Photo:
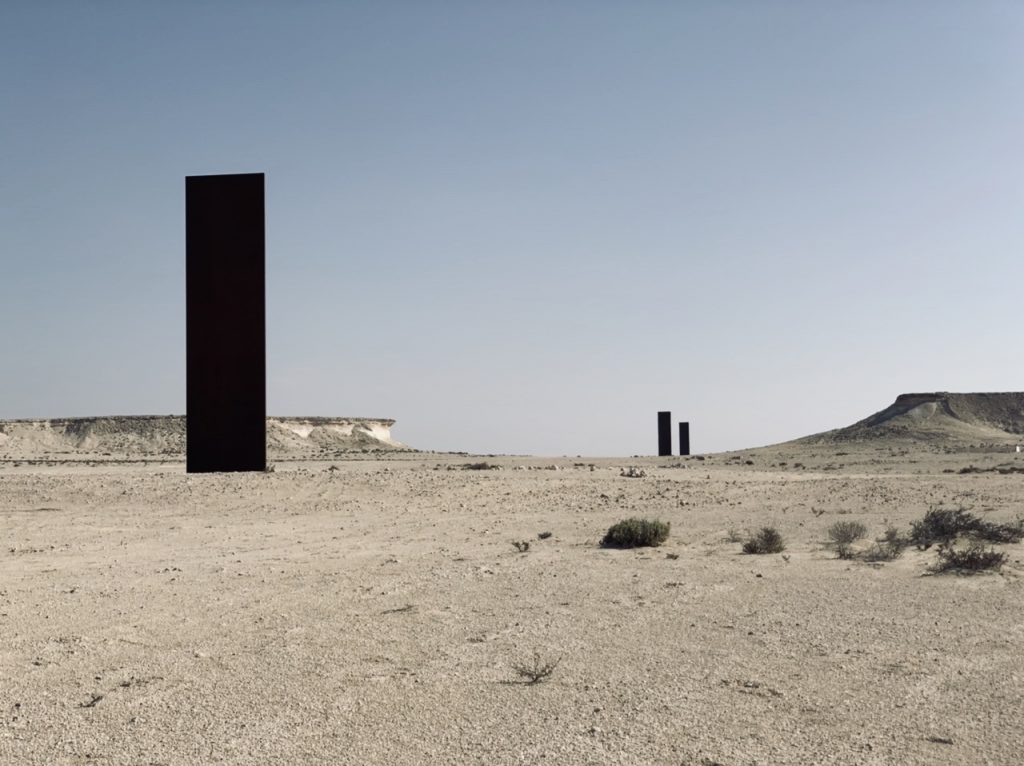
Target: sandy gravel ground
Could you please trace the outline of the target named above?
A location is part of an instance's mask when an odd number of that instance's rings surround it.
[[[955,472],[964,466],[995,467],[1015,456],[875,448],[847,453],[758,450],[702,460],[519,459],[400,454],[392,459],[278,464],[272,474],[186,476],[182,464],[0,464],[0,763],[7,764],[747,764],[1018,764],[1024,761],[1024,545],[1003,546],[1011,561],[999,574],[929,575],[935,552],[910,550],[892,564],[839,561],[825,544],[827,527],[839,519],[863,521],[876,536],[890,523],[905,527],[930,507],[966,505],[987,518],[1009,521],[1022,509],[1021,475]],[[608,525],[634,514],[672,521],[672,536],[662,548],[620,551],[597,546]],[[787,555],[743,556],[733,533],[775,524],[788,541]],[[547,680],[527,685],[512,668],[533,656],[561,661]],[[634,464],[647,470],[644,478],[622,478],[620,468]],[[501,470],[462,470],[463,462],[497,463]]]

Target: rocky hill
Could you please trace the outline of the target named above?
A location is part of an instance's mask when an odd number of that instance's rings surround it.
[[[882,440],[1007,444],[1024,442],[1024,392],[976,393],[933,392],[901,394],[890,406],[850,426],[803,438],[798,443],[813,444],[846,442],[860,442]]]
[[[32,420],[0,420],[0,458],[17,459],[94,456],[130,459],[144,457],[174,459],[184,459],[186,426],[184,416],[117,416]],[[269,458],[328,456],[339,453],[381,450],[403,450],[408,448],[391,438],[391,429],[395,421],[390,419],[311,417],[268,417],[267,422],[267,446]]]

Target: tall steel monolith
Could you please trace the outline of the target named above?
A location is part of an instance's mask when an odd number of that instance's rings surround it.
[[[247,174],[186,177],[186,331],[187,391],[186,444],[187,472],[266,471],[265,263],[264,174]]]
[[[659,456],[672,456],[671,418],[671,413],[668,411],[658,412],[658,452]]]
[[[686,456],[690,455],[689,422],[679,422],[679,454],[682,456]]]

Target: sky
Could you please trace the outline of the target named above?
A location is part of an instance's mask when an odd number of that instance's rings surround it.
[[[4,0],[0,13],[0,418],[185,413],[184,177],[245,171],[266,173],[268,413],[394,418],[394,438],[423,449],[507,454],[623,456],[656,452],[656,411],[689,421],[695,453],[748,448],[844,426],[883,408],[904,391],[1024,391],[1018,312],[1024,279],[1024,4],[1016,2],[871,1],[440,0],[344,2]]]

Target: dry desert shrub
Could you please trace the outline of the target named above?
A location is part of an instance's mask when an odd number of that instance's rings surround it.
[[[894,526],[889,526],[881,538],[877,539],[872,546],[861,554],[862,559],[869,562],[876,562],[891,561],[900,557],[908,544],[908,540],[899,534],[899,530]]]
[[[941,545],[938,550],[939,561],[932,567],[932,571],[938,573],[956,571],[967,573],[974,573],[991,570],[998,571],[1007,560],[1007,555],[992,548],[987,549],[979,543],[974,543],[964,549],[955,549],[948,545]]]
[[[973,534],[976,538],[993,543],[1016,543],[1024,539],[1024,518],[1019,518],[1013,523],[997,523],[980,521],[978,530]]]
[[[910,540],[919,549],[924,550],[935,544],[949,546],[960,536],[993,543],[1016,543],[1024,539],[1024,523],[1020,520],[1014,523],[1004,524],[989,522],[975,516],[962,507],[955,510],[940,508],[930,509],[921,520],[912,522]]]
[[[654,520],[638,518],[631,518],[615,523],[607,532],[601,543],[602,547],[627,548],[661,545],[668,538],[670,530],[670,523]]]
[[[995,473],[1004,474],[1024,473],[1024,467],[1016,466],[1009,464],[1003,464],[1001,465],[987,468],[983,468],[971,465],[960,469],[957,473],[962,474],[973,474],[990,472]]]
[[[511,542],[518,552],[523,553],[528,552],[530,548],[530,541],[522,541],[516,540]]]
[[[547,660],[543,659],[539,651],[534,651],[531,662],[516,663],[512,665],[512,669],[529,684],[535,684],[543,681],[550,677],[561,661],[561,657],[554,660]]]
[[[731,543],[737,543],[742,542],[743,538],[742,534],[737,530],[731,527],[726,534],[725,541]]]
[[[744,554],[763,554],[780,553],[786,549],[784,540],[781,534],[773,527],[765,526],[745,541],[742,548]]]
[[[840,521],[833,524],[828,530],[828,536],[840,559],[848,559],[853,557],[852,544],[866,536],[868,530],[863,523],[851,521]]]
[[[891,547],[883,543],[875,542],[866,550],[860,554],[860,558],[864,561],[872,563],[892,561],[898,558],[902,555],[903,549]]]
[[[900,534],[898,528],[892,525],[888,525],[882,537],[877,541],[892,547],[898,547],[901,552],[908,545],[909,541]]]
[[[910,539],[917,548],[924,550],[935,544],[947,545],[955,541],[958,536],[972,531],[979,520],[963,508],[954,510],[950,509],[934,508],[927,512],[922,519],[912,522]]]

